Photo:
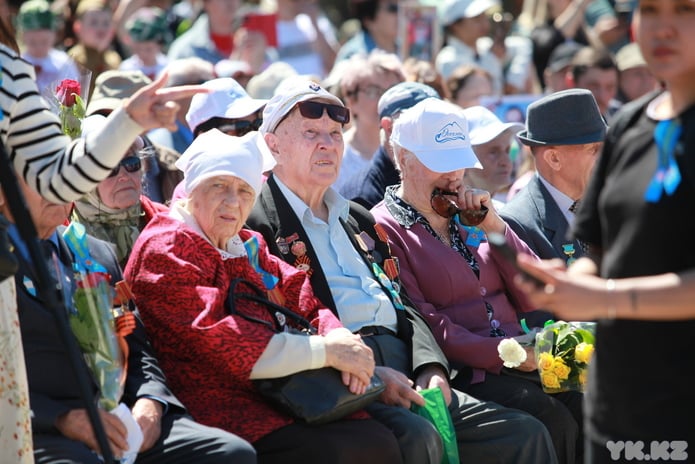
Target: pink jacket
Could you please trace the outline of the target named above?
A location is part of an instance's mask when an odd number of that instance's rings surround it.
[[[488,302],[494,309],[494,316],[501,324],[501,328],[508,337],[524,334],[519,322],[522,313],[535,309],[514,283],[515,268],[483,241],[478,248],[469,246],[480,267],[480,281],[466,261],[459,253],[448,247],[434,237],[418,222],[408,229],[400,225],[381,202],[371,211],[377,222],[383,225],[388,232],[392,253],[399,258],[401,282],[410,299],[427,320],[431,327],[437,341],[453,367],[473,367],[473,383],[483,382],[486,372],[499,373],[503,365],[496,349],[501,339],[489,336],[491,328],[484,302]],[[514,249],[535,255],[508,226],[504,235]],[[461,235],[465,243],[467,231],[460,227]]]

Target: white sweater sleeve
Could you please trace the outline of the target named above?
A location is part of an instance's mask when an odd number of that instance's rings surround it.
[[[325,343],[322,336],[310,336],[286,333],[276,333],[271,339],[265,350],[256,362],[250,374],[251,379],[275,378],[285,376],[308,369],[316,369],[324,366],[326,361]]]
[[[18,174],[22,176],[32,188],[50,201],[64,203],[78,198],[92,190],[116,166],[135,138],[143,129],[128,116],[123,109],[116,110],[109,117],[107,123],[99,133],[92,134],[88,139],[71,141],[62,133],[58,117],[49,110],[47,103],[39,94],[35,81],[33,68],[4,45],[0,45],[0,63],[2,67],[0,95],[0,105],[2,112],[0,123],[0,138]]]

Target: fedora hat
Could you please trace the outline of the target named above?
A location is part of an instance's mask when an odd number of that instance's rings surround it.
[[[525,144],[531,146],[574,145],[600,142],[604,140],[607,127],[592,93],[588,90],[575,88],[552,93],[530,104],[527,109],[526,120],[526,129],[517,134],[520,141]]]

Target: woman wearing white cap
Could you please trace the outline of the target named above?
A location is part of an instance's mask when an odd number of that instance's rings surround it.
[[[523,378],[527,372],[537,377],[534,355],[515,369],[505,371],[496,347],[503,338],[525,338],[519,319],[534,308],[514,283],[515,269],[484,241],[485,234],[493,233],[503,234],[512,247],[529,255],[534,254],[499,217],[487,191],[468,188],[462,183],[466,169],[481,166],[473,151],[465,113],[453,104],[435,99],[427,99],[404,111],[396,122],[391,137],[396,163],[401,175],[401,184],[387,188],[384,201],[371,209],[376,221],[387,230],[392,253],[399,259],[401,282],[410,299],[428,321],[436,339],[451,364],[459,373],[452,381],[453,386],[478,398],[527,412],[542,422],[550,434],[560,463],[574,463],[581,430],[581,394],[576,392],[561,393],[552,397],[543,392],[539,384]]]
[[[257,391],[251,380],[280,377],[304,370],[330,366],[342,372],[344,381],[354,393],[363,392],[374,371],[373,353],[359,338],[342,327],[338,319],[313,296],[306,274],[270,255],[260,234],[242,228],[261,189],[263,171],[272,167],[272,158],[262,156],[263,143],[256,132],[234,138],[214,129],[199,136],[176,163],[184,171],[187,199],[176,201],[169,214],[156,216],[140,234],[125,272],[170,384],[199,422],[233,432],[253,443],[260,463],[289,462],[317,463],[402,462],[395,436],[387,428],[372,420],[342,420],[316,427],[298,423],[266,402]],[[252,286],[268,293],[270,299],[284,301],[284,306],[311,321],[320,335],[307,336],[271,330],[272,318],[264,306],[245,300],[236,300],[236,314],[229,314],[225,303],[232,280],[245,278],[233,292],[249,291]],[[259,323],[240,317],[241,313],[269,323]]]

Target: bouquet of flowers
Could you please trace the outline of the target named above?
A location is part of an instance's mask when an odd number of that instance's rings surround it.
[[[584,391],[587,378],[587,370],[594,350],[595,336],[595,322],[568,322],[560,321],[548,325],[536,335],[535,352],[541,383],[545,393],[555,393],[572,390],[579,391]]]
[[[100,390],[99,405],[109,412],[118,406],[122,395],[126,372],[127,347],[124,338],[133,328],[135,324],[134,316],[127,308],[128,292],[121,289],[117,301],[121,303],[120,313],[116,319],[113,306],[116,295],[110,284],[110,277],[105,268],[91,258],[86,242],[86,234],[83,224],[72,223],[64,231],[63,236],[75,258],[74,266],[76,289],[73,295],[73,305],[69,307],[69,320],[71,328],[83,353],[92,374]]]

